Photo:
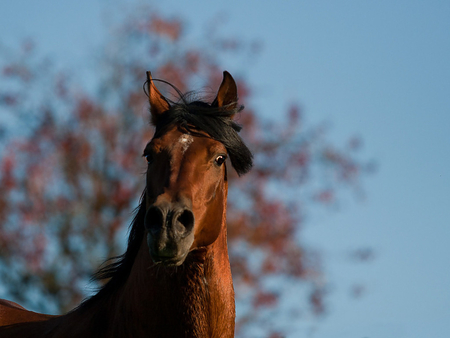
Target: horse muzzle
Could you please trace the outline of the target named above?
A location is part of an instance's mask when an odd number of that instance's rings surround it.
[[[147,231],[147,242],[151,258],[156,263],[160,263],[167,266],[177,266],[182,264],[189,252],[194,240],[194,215],[190,207],[183,203],[172,204],[167,202],[154,204],[148,208],[145,218],[145,227]]]

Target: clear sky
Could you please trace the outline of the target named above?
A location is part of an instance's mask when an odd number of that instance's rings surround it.
[[[330,314],[320,322],[309,336],[316,338],[342,337],[445,338],[450,336],[450,192],[450,1],[360,1],[336,1],[230,0],[219,2],[200,0],[181,1],[165,0],[156,7],[165,13],[185,16],[195,32],[215,14],[225,13],[229,20],[226,27],[230,34],[261,40],[264,46],[262,54],[254,65],[230,64],[227,68],[232,73],[248,68],[245,73],[256,89],[255,104],[262,106],[267,114],[278,109],[279,103],[297,99],[301,102],[308,120],[312,122],[329,121],[333,126],[331,137],[339,145],[352,135],[361,135],[364,141],[364,156],[377,159],[379,172],[366,180],[365,189],[367,197],[363,202],[345,201],[336,212],[325,212],[313,218],[304,231],[305,241],[324,250],[325,267],[334,290],[329,297]],[[127,1],[84,0],[72,1],[50,0],[42,1],[17,0],[0,3],[0,44],[13,45],[15,40],[27,36],[35,37],[43,52],[51,53],[72,65],[77,65],[106,34],[103,24],[105,8]],[[344,252],[362,245],[373,247],[377,258],[369,264],[361,265],[348,264]],[[355,281],[365,284],[368,290],[357,301],[349,296],[349,288]],[[303,323],[292,337],[301,337],[304,330]]]

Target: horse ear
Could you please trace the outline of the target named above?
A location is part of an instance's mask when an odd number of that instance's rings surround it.
[[[223,80],[220,86],[216,97],[211,105],[214,107],[224,107],[228,110],[235,109],[237,105],[238,98],[237,93],[237,87],[235,81],[231,75],[227,71],[223,71]]]
[[[149,101],[150,105],[151,119],[152,124],[156,126],[159,116],[165,112],[170,109],[170,105],[166,98],[161,94],[154,84],[150,71],[147,71],[147,85]]]

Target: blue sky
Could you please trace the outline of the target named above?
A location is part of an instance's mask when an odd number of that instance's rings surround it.
[[[202,0],[181,1],[167,0],[157,7],[164,13],[186,16],[194,32],[199,30],[212,15],[223,13],[228,17],[227,32],[263,42],[263,52],[254,64],[231,64],[226,66],[232,74],[244,71],[256,89],[255,104],[268,113],[279,110],[279,102],[301,101],[308,122],[332,122],[331,138],[338,144],[343,144],[351,134],[361,135],[364,141],[363,156],[376,159],[379,165],[378,173],[364,183],[367,198],[362,202],[345,200],[337,211],[320,213],[313,216],[303,233],[306,242],[323,249],[326,269],[334,289],[329,298],[330,314],[316,325],[310,336],[315,338],[346,337],[445,338],[450,334],[450,196],[450,29],[450,1],[239,1],[213,2]],[[85,0],[71,1],[48,1],[14,0],[0,6],[0,43],[13,46],[16,39],[26,36],[34,37],[42,50],[76,67],[104,37],[105,7],[124,6],[126,1]],[[377,258],[369,264],[361,265],[349,264],[344,253],[363,245],[374,247]],[[367,292],[356,301],[347,292],[354,281],[366,284]],[[301,323],[298,332],[305,332]]]

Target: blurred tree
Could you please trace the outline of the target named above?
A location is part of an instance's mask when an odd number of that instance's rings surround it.
[[[14,57],[2,56],[2,79],[0,83],[0,113],[17,122],[4,125],[0,132],[4,146],[0,153],[0,290],[3,295],[33,309],[48,312],[67,311],[79,303],[86,295],[86,285],[102,259],[119,254],[125,249],[126,228],[144,185],[145,164],[141,157],[142,149],[154,132],[147,122],[147,99],[142,90],[146,70],[152,70],[154,76],[169,81],[183,91],[203,81],[202,88],[216,88],[221,80],[223,66],[220,61],[223,56],[254,58],[259,45],[231,38],[222,38],[212,30],[208,30],[203,45],[193,45],[186,32],[185,23],[178,18],[165,18],[148,9],[142,8],[127,18],[114,31],[112,40],[106,43],[92,77],[97,79],[95,91],[87,91],[75,85],[70,72],[57,71],[52,63],[38,55],[31,41],[26,41]],[[244,336],[250,336],[248,329],[259,326],[269,338],[283,334],[283,327],[274,323],[274,313],[286,313],[295,317],[309,304],[310,312],[320,314],[325,311],[324,298],[326,290],[318,253],[306,248],[300,237],[301,225],[309,205],[334,203],[337,193],[346,186],[359,189],[360,176],[367,171],[367,165],[356,156],[358,140],[351,140],[350,147],[340,151],[327,142],[323,126],[304,128],[300,108],[295,104],[286,112],[277,112],[277,116],[285,115],[284,123],[275,124],[265,120],[248,104],[253,91],[241,75],[237,74],[240,102],[248,105],[238,121],[244,126],[242,136],[255,154],[255,167],[251,173],[238,179],[231,174],[228,213],[230,257],[233,271],[238,306],[237,331]],[[296,296],[295,305],[286,306],[281,300],[289,296],[289,287],[301,284],[305,292]]]

